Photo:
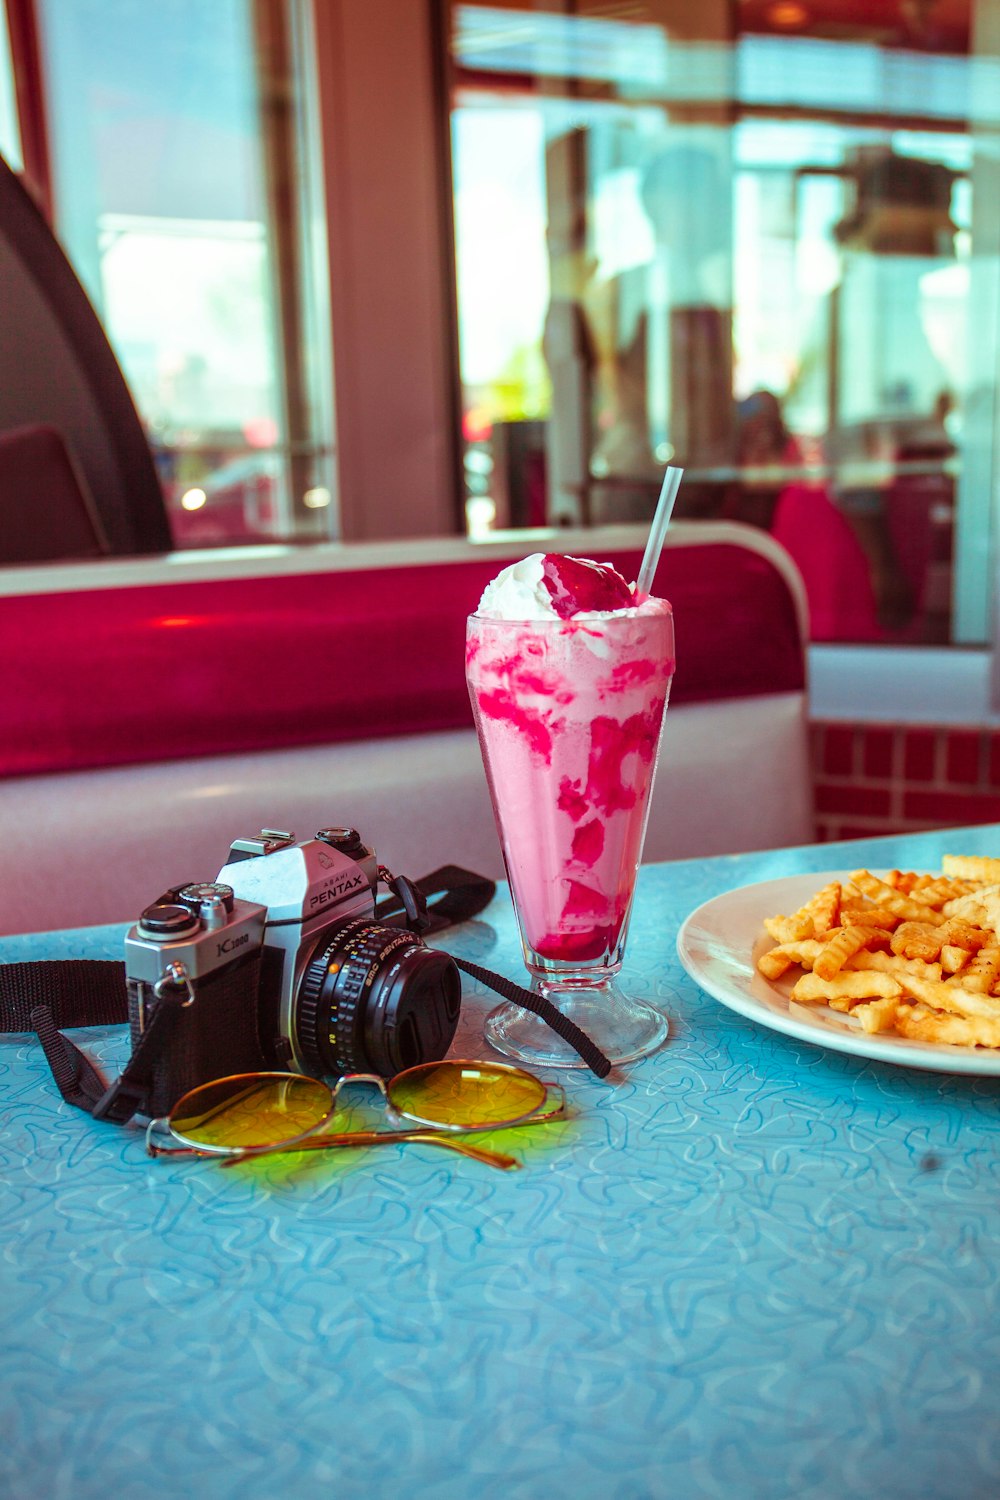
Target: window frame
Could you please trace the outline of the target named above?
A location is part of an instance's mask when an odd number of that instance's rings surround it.
[[[326,209],[342,542],[362,543],[394,533],[408,538],[397,546],[409,557],[409,540],[440,538],[440,551],[478,553],[481,545],[464,539],[461,426],[450,143],[449,0],[426,0],[393,7],[393,46],[386,46],[384,13],[351,0],[292,0],[301,7],[314,37]],[[942,648],[810,645],[815,716],[927,722],[965,710],[963,721],[987,723],[1000,716],[1000,655],[997,651],[997,561],[992,557],[985,577],[993,595],[964,604],[957,620],[989,617],[989,642],[984,649],[955,645]],[[34,0],[6,0],[25,160],[25,173],[45,208],[50,205],[43,88]],[[1000,502],[1000,401],[998,396],[988,480],[977,479],[976,522],[994,527]],[[50,588],[60,569],[34,570],[31,584],[14,569],[0,569],[0,594]],[[966,570],[982,538],[965,528],[957,539],[958,565]],[[338,549],[317,545],[316,567],[351,566]],[[895,663],[891,691],[852,690],[859,673],[872,683],[887,683]],[[285,549],[262,547],[256,555],[262,569]],[[956,703],[950,678],[958,678],[962,698]],[[421,546],[406,565],[420,567]],[[997,249],[1000,253],[1000,211],[997,207]],[[928,686],[939,672],[940,690]],[[963,663],[949,674],[947,661]]]
[[[446,9],[435,0],[392,6],[393,43],[387,47],[385,11],[348,0],[311,0],[327,211],[342,540],[357,541],[388,535],[462,535],[461,428],[448,109]],[[391,97],[391,110],[378,106]]]
[[[4,0],[22,157],[21,178],[48,222],[52,224],[52,191],[46,97],[40,53],[39,31],[35,0]]]

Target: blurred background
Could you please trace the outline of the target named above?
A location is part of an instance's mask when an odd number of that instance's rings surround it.
[[[525,0],[484,4],[417,0],[5,0],[0,35],[0,147],[50,221],[101,319],[143,419],[178,548],[458,534],[649,519],[666,462],[686,467],[679,515],[740,520],[775,534],[803,571],[813,641],[970,646],[992,641],[1000,303],[1000,3],[996,0]]]

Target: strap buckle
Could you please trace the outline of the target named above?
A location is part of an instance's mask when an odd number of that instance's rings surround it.
[[[419,935],[428,930],[432,924],[432,919],[429,913],[427,899],[416,883],[404,876],[395,876],[384,866],[379,865],[379,879],[384,882],[403,908],[406,928]]]
[[[121,1077],[111,1085],[97,1102],[92,1111],[93,1119],[105,1119],[117,1124],[123,1124],[129,1121],[145,1102],[147,1091],[145,1087],[128,1081]]]

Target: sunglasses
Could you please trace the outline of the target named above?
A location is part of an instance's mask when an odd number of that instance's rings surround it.
[[[150,1156],[223,1156],[223,1165],[274,1152],[378,1145],[411,1140],[441,1146],[507,1171],[520,1166],[516,1158],[457,1138],[464,1134],[544,1122],[564,1116],[566,1105],[563,1088],[510,1065],[477,1061],[447,1060],[414,1066],[387,1080],[375,1074],[344,1074],[333,1087],[305,1075],[267,1072],[235,1075],[203,1084],[185,1094],[165,1118],[149,1121],[145,1145]],[[377,1086],[393,1129],[322,1133],[336,1115],[342,1089],[360,1083]],[[166,1132],[179,1146],[162,1146],[153,1137]]]

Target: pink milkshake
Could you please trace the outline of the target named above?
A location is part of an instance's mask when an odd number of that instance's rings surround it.
[[[584,1028],[613,1060],[624,1061],[657,1046],[666,1033],[662,1016],[625,998],[613,980],[620,966],[641,852],[665,706],[674,666],[672,614],[666,600],[636,600],[624,579],[607,565],[538,553],[505,570],[487,589],[467,631],[467,675],[481,747],[527,964],[535,987]],[[578,1061],[535,1017],[513,1005],[495,1012],[487,1031],[495,1045],[520,1057],[572,1064]]]

